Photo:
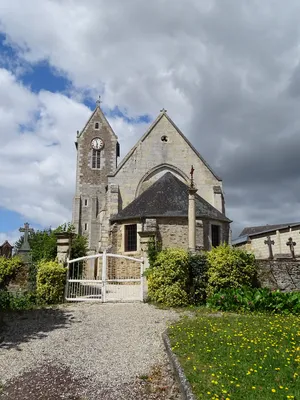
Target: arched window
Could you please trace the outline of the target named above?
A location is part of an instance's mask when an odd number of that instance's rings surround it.
[[[100,164],[101,150],[99,150],[93,149],[92,152],[92,168],[95,169],[100,169]]]
[[[95,124],[95,129],[99,129],[99,123],[97,121]]]

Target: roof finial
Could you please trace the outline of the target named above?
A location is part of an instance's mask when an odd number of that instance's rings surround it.
[[[193,188],[194,188],[194,170],[195,172],[193,165],[192,164],[191,169],[190,173],[191,177],[190,187]]]
[[[163,108],[159,111],[162,113],[166,113],[168,111],[164,108]]]
[[[97,101],[96,102],[96,106],[99,107],[100,107],[101,102],[102,103],[101,99],[101,95],[99,95],[99,97]]]

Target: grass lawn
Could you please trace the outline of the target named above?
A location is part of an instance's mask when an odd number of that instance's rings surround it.
[[[170,327],[169,334],[173,350],[179,358],[189,381],[197,398],[202,399],[246,400],[257,399],[265,400],[274,399],[300,399],[300,317],[293,316],[241,315],[227,315],[219,317],[200,315],[193,318],[184,318],[178,323]]]

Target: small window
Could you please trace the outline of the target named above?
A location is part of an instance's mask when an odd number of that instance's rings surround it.
[[[99,150],[93,149],[92,152],[92,168],[95,169],[100,169],[100,162],[101,150]]]
[[[84,205],[87,206],[88,206],[88,200],[86,198],[84,201]]]
[[[220,226],[218,225],[211,225],[211,237],[212,247],[216,247],[220,245]]]
[[[86,222],[84,225],[84,229],[86,232],[88,228],[88,224]]]
[[[96,122],[95,125],[95,129],[97,129],[98,131],[99,127],[99,122]]]
[[[132,224],[130,225],[125,225],[125,251],[136,251],[137,249],[137,226],[136,224]]]
[[[164,134],[161,138],[161,141],[165,143],[169,142],[168,141],[168,137],[165,135]]]

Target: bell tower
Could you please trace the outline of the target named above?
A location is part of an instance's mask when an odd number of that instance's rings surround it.
[[[91,253],[97,252],[101,229],[101,212],[106,210],[106,194],[108,182],[108,175],[113,174],[117,166],[117,158],[119,155],[119,145],[117,136],[113,131],[100,107],[100,97],[91,116],[82,130],[77,132],[77,138],[75,143],[77,151],[76,182],[76,190],[73,202],[73,207],[72,222],[74,225],[77,233],[84,235],[88,238],[88,245]]]

